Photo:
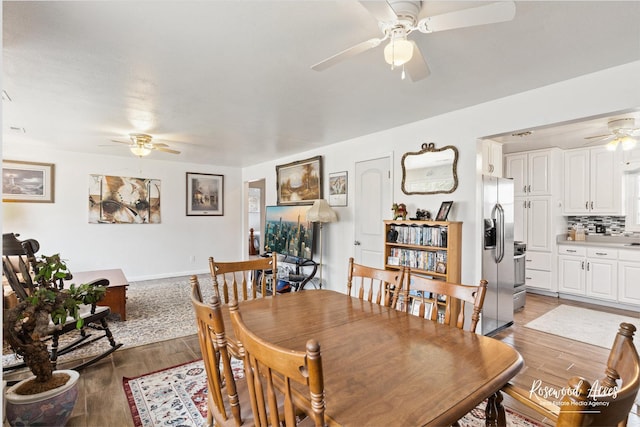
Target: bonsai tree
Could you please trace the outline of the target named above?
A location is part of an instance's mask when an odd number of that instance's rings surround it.
[[[51,256],[40,256],[35,266],[34,289],[26,300],[20,302],[14,307],[6,311],[3,325],[4,339],[17,355],[23,358],[26,365],[36,377],[29,385],[30,391],[22,390],[20,394],[33,394],[52,389],[67,382],[68,378],[55,378],[53,374],[54,369],[46,343],[41,339],[48,335],[51,319],[55,325],[64,325],[69,317],[74,318],[78,329],[83,326],[83,320],[80,315],[79,306],[83,304],[93,304],[102,299],[106,291],[105,286],[94,286],[90,284],[70,285],[68,289],[61,289],[56,283],[67,277],[70,273],[65,262],[61,259],[59,253]]]

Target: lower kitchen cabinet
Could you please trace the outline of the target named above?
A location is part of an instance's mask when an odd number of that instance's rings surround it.
[[[558,288],[559,292],[590,297],[600,300],[618,301],[618,251],[614,249],[592,248],[573,246],[565,246],[559,245],[559,265]]]

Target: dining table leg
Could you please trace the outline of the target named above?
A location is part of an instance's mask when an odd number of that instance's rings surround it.
[[[485,425],[488,427],[506,427],[506,418],[504,406],[502,405],[503,397],[501,392],[497,390],[497,392],[491,395],[487,400],[487,404],[485,410]]]

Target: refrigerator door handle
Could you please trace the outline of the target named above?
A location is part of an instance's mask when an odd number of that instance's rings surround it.
[[[494,254],[494,258],[496,263],[500,263],[504,257],[504,244],[505,246],[504,237],[504,210],[500,204],[496,202],[496,204],[492,210],[491,216],[496,222],[496,246]]]

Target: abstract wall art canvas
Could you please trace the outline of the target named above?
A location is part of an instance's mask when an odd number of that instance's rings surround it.
[[[156,179],[140,178],[100,175],[90,175],[89,194],[89,223],[104,224],[157,224],[161,222],[160,209],[160,180]]]

